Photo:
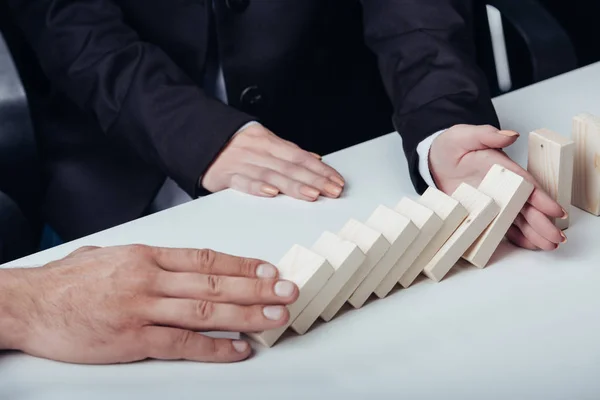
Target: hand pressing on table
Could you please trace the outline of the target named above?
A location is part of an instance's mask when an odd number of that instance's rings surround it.
[[[534,250],[555,250],[566,238],[562,231],[553,224],[550,218],[563,218],[567,215],[560,205],[544,192],[530,174],[507,156],[501,149],[513,144],[519,137],[518,132],[501,130],[488,126],[457,125],[441,134],[434,140],[429,153],[429,162],[430,170],[436,186],[449,195],[464,181],[476,188],[492,166],[497,163],[522,176],[534,185],[535,189],[507,233],[507,238],[518,246]]]
[[[211,193],[230,188],[253,195],[265,197],[272,197],[281,193],[301,200],[314,201],[321,195],[333,198],[339,197],[345,183],[341,175],[334,169],[323,162],[318,155],[306,151],[294,144],[279,137],[261,125],[257,123],[246,127],[235,136],[216,159],[204,175],[200,184]]]
[[[36,356],[71,363],[96,364],[127,363],[149,358],[166,360],[179,359],[207,362],[236,362],[247,358],[251,353],[251,346],[243,340],[216,339],[201,335],[196,331],[218,331],[255,332],[281,327],[290,318],[286,306],[298,298],[298,287],[291,282],[278,280],[277,268],[258,260],[236,257],[207,250],[161,248],[134,245],[119,247],[97,248],[82,248],[64,258],[39,268],[11,269],[0,270],[0,349],[14,349]]]

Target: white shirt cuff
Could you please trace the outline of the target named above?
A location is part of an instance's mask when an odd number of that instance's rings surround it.
[[[425,182],[431,187],[437,188],[435,184],[429,168],[429,154],[431,146],[434,140],[441,134],[448,129],[443,129],[431,135],[419,143],[417,147],[417,151],[419,158],[419,164],[418,166],[419,172]]]

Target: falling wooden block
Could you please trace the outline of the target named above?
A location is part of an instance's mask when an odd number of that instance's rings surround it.
[[[484,268],[499,245],[504,236],[512,224],[534,189],[534,185],[527,181],[521,176],[499,165],[495,165],[489,170],[477,189],[492,198],[497,203],[500,209],[499,213],[491,223],[468,249],[463,256],[463,258],[479,268]]]
[[[451,197],[460,203],[468,213],[468,216],[450,236],[427,264],[424,269],[424,274],[434,281],[440,282],[444,277],[459,260],[464,253],[475,241],[500,212],[500,207],[496,204],[492,198],[484,194],[466,183],[462,183],[455,191]]]
[[[419,203],[431,210],[442,220],[442,226],[413,263],[413,267],[417,270],[423,271],[433,257],[467,217],[468,213],[467,209],[457,200],[435,188],[429,187],[418,200]],[[402,278],[400,283],[402,284]]]
[[[600,215],[600,117],[586,113],[574,117],[572,136],[575,144],[572,203],[575,206],[596,216]]]
[[[325,258],[304,247],[295,244],[284,256],[277,265],[279,272],[279,278],[293,282],[299,287],[299,296],[295,302],[287,306],[289,313],[289,321],[283,326],[278,328],[257,333],[249,333],[248,336],[254,340],[268,347],[273,346],[279,338],[323,287],[334,273],[334,269]]]
[[[355,273],[321,314],[321,318],[326,321],[330,321],[335,316],[361,283],[368,275],[390,247],[390,243],[385,238],[382,234],[354,219],[350,219],[344,226],[337,235],[341,238],[350,241],[356,244],[366,256],[365,260]]]
[[[377,287],[386,276],[394,265],[404,253],[417,236],[419,231],[415,224],[408,218],[385,206],[379,206],[368,219],[365,224],[376,231],[382,233],[386,240],[391,244],[389,249],[354,292],[348,301],[353,307],[358,308],[362,307]]]
[[[528,170],[544,191],[561,205],[563,209],[569,212],[571,205],[575,143],[571,140],[553,131],[546,129],[540,129],[530,133],[529,137],[528,156]],[[569,225],[569,218],[565,219],[555,219],[554,223],[560,229],[567,229]]]
[[[394,210],[408,218],[419,228],[419,233],[409,247],[395,264],[390,271],[376,289],[375,293],[378,297],[383,298],[388,295],[395,285],[403,278],[401,283],[404,287],[408,287],[420,273],[421,271],[413,267],[414,262],[441,227],[443,221],[433,211],[413,200],[409,198],[403,198],[394,209]]]
[[[334,274],[330,278],[319,292],[304,309],[291,325],[291,328],[297,333],[302,335],[307,332],[325,309],[363,263],[366,257],[357,245],[349,241],[341,239],[336,235],[330,232],[324,232],[318,240],[310,249],[325,258],[335,270]]]

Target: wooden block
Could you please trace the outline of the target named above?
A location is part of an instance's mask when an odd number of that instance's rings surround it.
[[[464,253],[475,241],[499,213],[500,207],[495,203],[493,199],[467,184],[463,182],[455,191],[451,197],[456,200],[465,208],[468,213],[467,217],[451,235],[426,265],[424,269],[424,274],[433,280],[439,282],[461,258]]]
[[[442,226],[429,243],[413,263],[413,267],[417,270],[424,271],[425,268],[435,255],[466,218],[469,214],[466,208],[457,200],[435,188],[429,187],[420,198],[418,202],[433,211],[442,221]]]
[[[433,211],[413,200],[405,197],[399,203],[394,210],[408,218],[412,221],[419,230],[419,234],[400,258],[394,265],[390,271],[376,289],[375,293],[378,297],[383,298],[388,294],[404,275],[408,276],[402,281],[408,286],[418,275],[422,271],[411,270],[411,266],[419,255],[441,227],[443,222]]]
[[[574,117],[573,126],[572,137],[575,143],[574,167],[573,182],[572,204],[577,207],[596,216],[600,215],[600,117],[586,113]]]
[[[365,224],[376,231],[382,233],[385,238],[391,244],[388,250],[354,292],[348,301],[354,308],[361,308],[380,283],[418,235],[419,230],[413,222],[408,218],[385,206],[379,206],[368,219]]]
[[[304,247],[295,244],[284,256],[277,265],[281,279],[292,281],[299,287],[299,297],[295,302],[287,306],[289,311],[290,317],[288,323],[281,327],[274,329],[257,333],[250,333],[248,336],[264,346],[270,347],[274,345],[279,338],[323,287],[329,279],[334,274],[334,269],[325,258]]]
[[[545,191],[555,200],[561,205],[564,210],[570,212],[572,193],[573,170],[574,164],[575,143],[571,140],[553,131],[546,129],[540,129],[530,133],[529,137],[528,156],[528,164],[527,169]],[[569,218],[565,219],[555,219],[554,223],[560,229],[567,229],[569,225]]]
[[[330,264],[334,268],[335,272],[320,291],[293,322],[291,327],[297,334],[303,334],[307,332],[325,309],[363,263],[366,257],[357,245],[349,241],[341,239],[336,235],[330,232],[324,232],[318,240],[312,247],[311,250],[324,257]]]
[[[492,222],[468,249],[463,256],[463,258],[479,268],[484,268],[495,251],[508,230],[533,191],[534,186],[519,175],[499,165],[493,165],[480,184],[478,190],[492,198],[500,207],[500,211]]]
[[[390,244],[382,234],[354,219],[350,219],[343,227],[337,235],[341,238],[350,241],[356,244],[366,256],[365,260],[355,273],[321,314],[321,318],[326,321],[330,321],[339,311],[360,284],[368,275],[389,248]]]

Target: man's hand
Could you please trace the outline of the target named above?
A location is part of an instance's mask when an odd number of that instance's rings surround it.
[[[297,300],[299,288],[293,283],[279,280],[276,268],[258,260],[240,258],[207,250],[171,249],[136,245],[131,246],[100,248],[83,248],[62,259],[40,268],[0,270],[0,348],[20,350],[32,355],[65,362],[92,364],[124,363],[147,359],[183,359],[207,362],[234,362],[248,358],[252,350],[247,342],[208,338],[197,331],[217,331],[256,332],[280,327],[289,320],[289,312],[285,306]]]
[[[456,125],[436,138],[431,147],[429,157],[430,169],[433,178],[439,189],[450,195],[462,182],[477,187],[493,164],[499,164],[522,176],[535,186],[533,193],[507,233],[507,238],[515,244],[522,247],[534,250],[555,250],[558,245],[566,240],[565,234],[552,223],[550,218],[563,218],[567,215],[560,205],[545,193],[531,175],[508,157],[501,149],[513,144],[519,137],[518,133],[513,131],[501,131],[491,126]]]
[[[333,198],[339,197],[345,182],[341,175],[335,170],[321,161],[319,156],[301,149],[296,145],[280,138],[258,123],[247,127],[236,135],[214,162],[203,177],[201,184],[208,191],[215,192],[229,188],[261,197],[272,197],[281,193],[301,200],[314,201],[321,195]]]

